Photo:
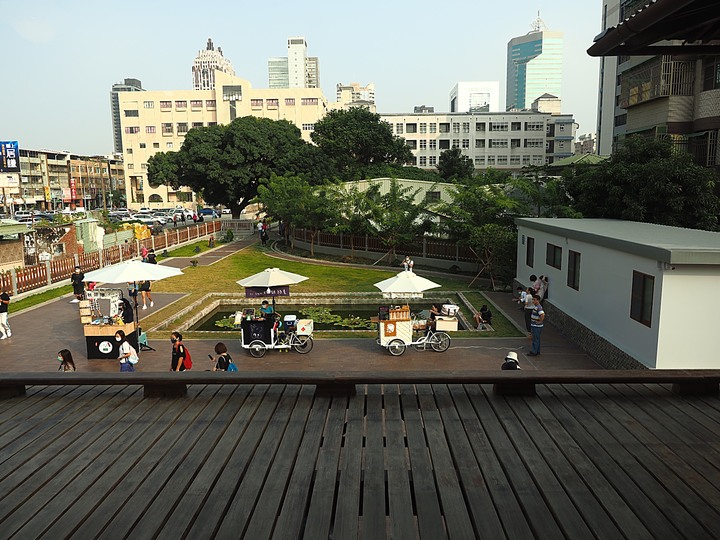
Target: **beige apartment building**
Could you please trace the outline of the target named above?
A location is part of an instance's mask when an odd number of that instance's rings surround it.
[[[178,205],[193,206],[195,202],[194,194],[187,188],[175,190],[167,186],[152,188],[147,181],[147,161],[154,153],[179,150],[188,131],[194,128],[228,124],[237,118],[248,116],[290,121],[300,129],[303,139],[309,142],[315,123],[325,115],[328,109],[327,101],[319,88],[289,88],[253,89],[249,81],[215,70],[215,88],[211,90],[183,90],[128,92],[119,93],[120,112],[124,147],[125,179],[128,207],[137,209],[142,206],[157,208],[170,207]]]

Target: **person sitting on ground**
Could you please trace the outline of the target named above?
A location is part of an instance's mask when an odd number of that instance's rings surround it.
[[[214,350],[218,356],[214,359],[215,363],[214,368],[213,366],[212,371],[227,371],[230,363],[233,361],[228,353],[227,348],[225,344],[220,342],[215,345]]]
[[[474,319],[475,325],[478,330],[484,330],[486,326],[492,326],[492,313],[487,306],[488,305],[483,304],[479,312],[476,312],[473,317]]]
[[[75,372],[76,368],[73,360],[71,352],[67,349],[63,349],[58,352],[57,358],[60,364],[58,371],[65,372]]]
[[[436,327],[437,317],[442,315],[441,308],[437,303],[433,303],[429,311],[429,319],[426,326],[426,335],[432,330],[434,331]]]

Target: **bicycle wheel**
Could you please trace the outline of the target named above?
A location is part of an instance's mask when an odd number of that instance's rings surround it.
[[[400,356],[405,352],[406,346],[402,340],[398,339],[393,339],[395,340],[390,341],[387,348],[391,355],[396,356]]]
[[[256,358],[261,358],[265,355],[266,351],[266,346],[264,342],[260,340],[254,340],[249,345],[249,350],[251,355]]]
[[[447,350],[450,346],[451,340],[450,336],[446,333],[442,332],[436,332],[429,341],[433,350],[437,352],[443,352]]]
[[[301,354],[305,354],[311,351],[314,344],[313,340],[311,336],[294,336],[291,340],[291,342],[295,351]]]

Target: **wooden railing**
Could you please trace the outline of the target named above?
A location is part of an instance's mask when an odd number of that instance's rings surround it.
[[[495,393],[503,395],[517,395],[534,396],[536,385],[561,384],[671,384],[674,392],[683,395],[717,395],[720,387],[720,370],[606,370],[506,371],[445,372],[435,371],[356,371],[342,372],[298,370],[282,371],[223,372],[191,371],[177,373],[157,372],[111,373],[0,373],[0,397],[14,397],[26,394],[25,386],[80,385],[143,385],[145,397],[177,397],[186,395],[188,384],[293,384],[316,385],[318,391],[342,394],[354,393],[356,384],[493,384]]]

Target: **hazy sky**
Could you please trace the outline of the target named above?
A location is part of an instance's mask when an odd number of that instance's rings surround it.
[[[112,153],[110,86],[127,78],[138,78],[146,90],[174,90],[191,88],[191,62],[210,36],[232,63],[237,75],[250,81],[254,88],[267,88],[267,58],[287,55],[287,37],[305,36],[309,55],[319,57],[321,86],[325,96],[334,102],[337,82],[375,83],[377,108],[380,113],[412,112],[414,105],[434,106],[437,113],[449,111],[449,92],[457,81],[499,80],[504,105],[507,41],[528,32],[539,12],[548,29],[564,33],[563,112],[574,114],[581,133],[595,132],[599,62],[585,53],[600,30],[601,2],[588,0],[577,2],[516,0],[508,4],[478,0],[446,0],[442,2],[422,0],[367,0],[355,3],[314,0],[278,0],[271,2],[132,0],[117,2],[74,0],[0,0],[0,50],[4,51],[0,91],[0,140],[18,140],[21,148],[63,150],[85,154]]]

